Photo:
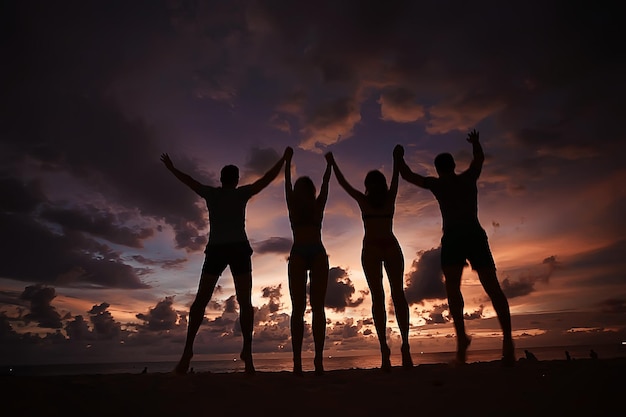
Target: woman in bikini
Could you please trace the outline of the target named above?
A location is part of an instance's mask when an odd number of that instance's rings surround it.
[[[403,287],[404,260],[401,248],[393,232],[393,217],[398,186],[399,168],[394,154],[393,174],[389,189],[384,174],[377,170],[370,171],[365,177],[365,193],[358,191],[349,184],[338,167],[331,152],[327,153],[326,158],[334,171],[338,182],[351,197],[355,199],[360,208],[364,227],[364,235],[361,259],[363,268],[372,296],[372,313],[379,341],[382,358],[381,368],[385,371],[391,371],[390,351],[386,338],[387,322],[382,272],[384,267],[390,284],[391,294],[402,339],[402,365],[406,370],[413,367],[409,343],[409,310]]]
[[[328,194],[328,188],[331,172],[331,165],[327,164],[319,194],[316,198],[315,186],[309,177],[299,177],[292,188],[291,179],[291,153],[287,156],[285,168],[285,190],[286,200],[293,236],[293,243],[288,262],[288,274],[290,295],[292,304],[291,327],[291,332],[293,355],[293,372],[297,375],[302,375],[302,361],[301,356],[304,328],[304,316],[306,305],[307,271],[310,276],[310,302],[312,313],[312,328],[315,350],[314,366],[316,375],[323,375],[323,353],[325,338],[326,319],[324,307],[329,271],[329,265],[327,253],[322,243],[321,234],[323,216]]]

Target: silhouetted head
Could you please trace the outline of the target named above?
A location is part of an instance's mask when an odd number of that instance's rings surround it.
[[[297,179],[294,184],[294,192],[299,199],[306,199],[308,200],[315,199],[316,192],[316,188],[312,180],[308,176],[304,176]]]
[[[442,153],[437,155],[434,161],[435,167],[437,171],[440,176],[442,175],[454,173],[455,167],[456,165],[453,156],[449,153]]]
[[[380,207],[384,205],[388,190],[386,179],[383,173],[377,170],[372,170],[366,175],[364,183],[365,187],[365,194],[368,198],[368,200],[373,207]]]
[[[230,187],[236,187],[238,183],[239,179],[239,170],[237,166],[233,165],[227,165],[222,168],[220,180],[223,186]]]

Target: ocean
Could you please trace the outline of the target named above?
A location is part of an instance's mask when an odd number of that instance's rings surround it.
[[[160,361],[158,362],[125,362],[31,365],[9,364],[0,366],[0,375],[23,375],[36,376],[114,374],[137,373],[167,373],[173,371],[176,361]],[[589,359],[592,348],[597,353],[599,358],[609,358],[626,357],[626,345],[583,346],[562,346],[523,348],[516,348],[516,358],[525,358],[525,349],[529,350],[540,360],[566,360],[565,351],[569,352],[572,359]],[[324,357],[324,370],[357,369],[372,369],[380,366],[380,355],[368,353],[362,355],[340,356],[335,355]],[[244,363],[235,356],[231,358],[220,355],[220,359],[206,359],[206,355],[200,359],[191,361],[191,371],[196,372],[227,373],[244,371]],[[270,354],[254,354],[255,369],[260,372],[292,372],[292,360],[289,354],[276,355]],[[448,363],[454,358],[454,352],[412,352],[414,365]],[[468,354],[468,362],[487,362],[500,360],[500,350],[473,350],[469,349]],[[313,357],[303,353],[303,368],[305,372],[313,370]],[[401,366],[400,355],[392,355],[392,366]]]

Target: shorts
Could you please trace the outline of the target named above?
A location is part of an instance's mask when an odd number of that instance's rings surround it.
[[[481,226],[457,229],[451,231],[445,231],[441,240],[441,266],[464,266],[469,262],[473,270],[484,268],[495,268],[495,263],[489,247],[488,240],[486,233]]]
[[[250,273],[252,270],[251,257],[253,250],[248,242],[236,242],[238,243],[215,244],[210,244],[206,246],[205,253],[205,260],[202,269],[202,275],[208,274],[217,276],[221,275],[228,265],[233,276]]]

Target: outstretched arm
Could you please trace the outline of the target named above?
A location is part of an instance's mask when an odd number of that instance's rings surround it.
[[[203,186],[203,185],[189,175],[177,169],[174,165],[167,153],[163,153],[160,158],[160,159],[164,164],[167,169],[175,175],[178,179],[189,187],[198,194]]]
[[[285,186],[285,194],[287,203],[289,204],[291,200],[293,192],[291,177],[291,166],[292,154],[289,154],[285,160],[285,168],[284,172]]]
[[[319,194],[317,200],[321,207],[324,207],[327,201],[329,187],[329,183],[332,169],[331,163],[327,160],[327,165],[323,177],[322,185],[321,185]]]
[[[399,151],[397,155],[395,147],[394,149],[393,158],[393,169],[391,181],[389,190],[390,194],[394,200],[397,194],[399,182],[399,175],[400,163],[399,159],[401,158],[399,153]]]
[[[404,159],[404,149],[401,145],[397,145],[394,149],[394,161],[398,168],[399,173],[402,177],[402,178],[411,183],[420,187],[425,188],[425,177],[414,172],[409,168]]]
[[[479,141],[479,133],[475,129],[468,133],[466,140],[472,144],[473,150],[473,159],[470,165],[469,169],[477,171],[477,174],[480,174],[485,157],[482,147]]]
[[[342,173],[335,161],[333,154],[330,152],[325,155],[328,162],[332,167],[334,171],[338,182],[351,197],[358,201],[364,197],[364,194],[357,190],[352,187],[345,178]]]
[[[293,150],[291,147],[287,147],[284,152],[283,156],[277,161],[273,167],[269,170],[260,178],[252,184],[252,195],[257,194],[270,184],[277,176],[285,160],[293,154]]]

